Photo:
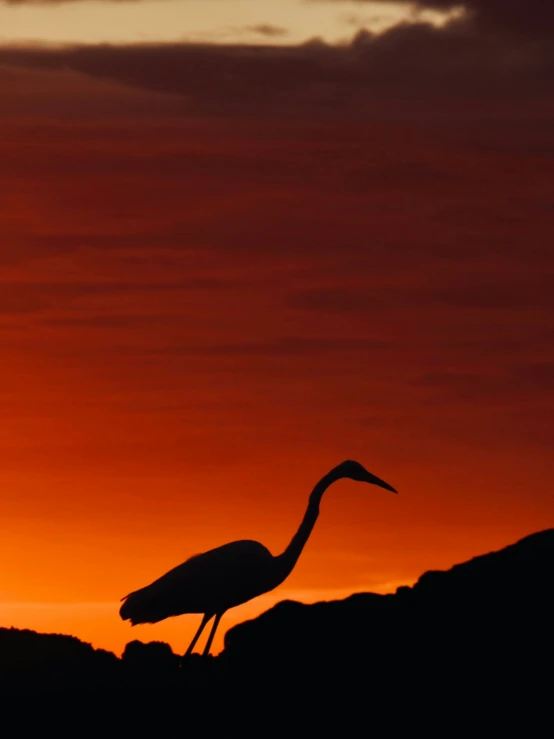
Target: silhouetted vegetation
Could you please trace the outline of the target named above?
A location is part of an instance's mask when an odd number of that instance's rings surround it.
[[[342,712],[397,727],[425,720],[436,726],[462,723],[469,718],[492,721],[497,729],[508,724],[514,711],[524,709],[535,717],[552,702],[554,642],[552,626],[554,579],[554,529],[536,533],[498,552],[484,555],[444,572],[426,572],[413,587],[400,587],[394,595],[356,594],[342,601],[306,605],[283,601],[259,617],[227,631],[224,652],[218,657],[191,655],[184,659],[174,654],[166,643],[130,641],[120,659],[69,636],[49,635],[14,629],[0,629],[0,689],[2,695],[54,695],[91,700],[97,708],[107,704],[124,706],[126,720],[140,721],[141,709],[163,706],[163,717],[182,729],[208,699],[215,713],[203,715],[204,728],[211,721],[255,721],[255,711],[261,711],[260,721],[285,716],[309,719],[313,727]]]

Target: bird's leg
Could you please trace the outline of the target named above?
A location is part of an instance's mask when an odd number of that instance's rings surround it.
[[[209,655],[210,650],[212,643],[215,634],[223,613],[218,613],[220,614],[216,614],[210,635],[206,644],[203,654],[203,656]]]
[[[199,627],[184,656],[184,658],[188,657],[192,652],[203,630],[207,624],[210,619],[212,618],[212,614],[204,614],[202,621]]]

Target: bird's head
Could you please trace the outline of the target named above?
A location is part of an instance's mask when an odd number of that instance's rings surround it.
[[[353,480],[376,485],[397,494],[397,491],[392,486],[376,476],[370,473],[358,462],[351,460],[347,460],[339,464],[335,469],[335,473],[340,477],[349,478]]]

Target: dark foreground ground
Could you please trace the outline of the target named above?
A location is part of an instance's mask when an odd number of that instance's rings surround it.
[[[554,736],[554,533],[553,529],[536,533],[500,551],[477,557],[446,572],[426,572],[413,587],[400,588],[394,595],[356,594],[342,601],[306,605],[284,601],[257,618],[234,627],[226,635],[224,652],[216,658],[193,655],[184,663],[165,643],[128,643],[122,659],[71,637],[0,628],[0,705],[5,723],[13,713],[17,721],[5,736],[25,736],[25,725],[69,725],[73,736],[103,733],[136,734],[213,736],[252,733],[271,736],[287,727],[287,733],[395,735],[422,731],[445,736]]]

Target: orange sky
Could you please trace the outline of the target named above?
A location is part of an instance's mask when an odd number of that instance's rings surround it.
[[[399,497],[344,481],[327,493],[318,525],[293,575],[274,596],[315,600],[363,589],[386,591],[413,580],[426,568],[447,566],[552,524],[551,470],[552,306],[548,241],[553,219],[545,204],[552,196],[551,161],[508,145],[511,128],[484,154],[478,135],[469,147],[460,133],[428,136],[380,128],[274,125],[253,132],[247,124],[112,124],[108,126],[6,127],[2,139],[3,242],[0,303],[2,342],[2,480],[0,553],[3,563],[1,623],[68,632],[119,652],[128,639],[166,639],[182,651],[198,619],[193,616],[150,627],[131,628],[117,619],[118,599],[194,553],[237,538],[257,538],[276,552],[285,546],[299,521],[311,486],[342,458],[354,457],[398,488]],[[273,594],[225,616],[225,627],[274,603]]]
[[[431,568],[444,568],[554,524],[552,403],[554,387],[553,185],[552,107],[540,86],[503,91],[504,69],[516,56],[499,57],[495,97],[473,87],[475,69],[456,67],[456,95],[425,71],[425,94],[409,97],[403,56],[390,56],[394,37],[377,48],[363,37],[347,48],[240,52],[188,47],[53,51],[0,48],[0,340],[0,450],[0,558],[0,625],[69,633],[119,653],[130,639],[164,639],[182,653],[200,621],[196,615],[133,629],[118,618],[119,599],[195,553],[241,537],[258,539],[276,553],[285,547],[300,521],[311,488],[334,464],[352,457],[399,489],[399,496],[344,480],[327,492],[317,526],[292,576],[274,593],[227,614],[213,646],[221,650],[225,629],[286,597],[309,601],[345,596],[359,590],[391,591]],[[366,46],[390,59],[390,72],[367,93]],[[440,40],[424,63],[435,71],[444,33],[418,28],[409,43]],[[322,86],[318,64],[328,71]],[[198,77],[181,73],[190,64]]]

